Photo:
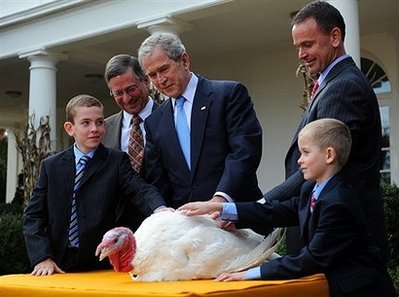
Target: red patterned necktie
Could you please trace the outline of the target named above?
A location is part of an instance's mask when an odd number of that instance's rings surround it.
[[[313,212],[315,204],[317,200],[314,194],[314,192],[313,190],[310,200],[310,204],[309,208],[310,206],[310,211]]]
[[[313,99],[315,94],[319,86],[319,84],[317,80],[316,80],[314,84],[308,100],[309,104]]]
[[[142,133],[140,126],[140,124],[142,120],[138,115],[134,115],[132,118],[132,126],[130,132],[129,140],[128,153],[130,157],[132,166],[135,170],[137,172],[139,172],[143,158],[144,152],[144,141]]]

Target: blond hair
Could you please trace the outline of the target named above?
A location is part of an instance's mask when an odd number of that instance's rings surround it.
[[[349,129],[346,124],[336,119],[327,118],[323,118],[309,123],[301,130],[298,137],[301,137],[305,135],[309,137],[316,145],[322,149],[325,149],[329,147],[333,147],[335,149],[337,157],[337,162],[340,167],[344,166],[348,159],[350,152],[352,143],[351,134]]]

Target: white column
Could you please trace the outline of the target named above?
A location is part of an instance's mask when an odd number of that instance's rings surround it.
[[[42,50],[38,50],[21,54],[19,58],[27,58],[31,64],[29,69],[30,71],[29,100],[29,116],[34,115],[34,126],[36,129],[39,125],[41,117],[49,116],[50,136],[52,143],[52,149],[55,150],[56,146],[56,134],[57,130],[56,123],[56,71],[57,73],[56,63],[62,58],[58,55],[50,54]]]
[[[338,9],[341,13],[344,19],[346,26],[345,47],[347,54],[351,55],[358,67],[360,68],[360,59],[361,55],[360,52],[359,17],[358,4],[358,0],[328,0],[329,3]]]
[[[182,32],[187,31],[192,29],[193,25],[187,22],[171,17],[162,17],[155,19],[137,23],[137,29],[145,29],[151,34],[162,32],[174,33],[174,34],[178,35]]]
[[[13,200],[17,186],[18,178],[18,174],[20,166],[19,167],[20,162],[19,157],[20,159],[20,154],[16,153],[16,147],[17,147],[15,135],[9,130],[6,131],[8,132],[7,139],[8,143],[7,166],[6,189],[6,203],[10,203]]]

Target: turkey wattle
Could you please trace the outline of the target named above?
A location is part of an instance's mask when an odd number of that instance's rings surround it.
[[[219,228],[218,222],[207,216],[186,216],[176,211],[160,211],[146,218],[134,234],[126,227],[117,227],[107,232],[96,250],[96,254],[101,260],[108,257],[115,271],[122,272],[129,272],[134,280],[141,281],[169,281],[199,279],[209,279],[214,278],[224,272],[238,271],[259,265],[272,255],[277,246],[276,242],[280,232],[278,228],[266,238],[248,229],[244,229],[231,232]]]

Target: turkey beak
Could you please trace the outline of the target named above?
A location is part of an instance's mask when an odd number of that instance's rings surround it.
[[[111,250],[105,247],[101,248],[102,247],[98,247],[96,250],[95,256],[99,256],[99,261],[101,261],[107,257],[110,251]]]

